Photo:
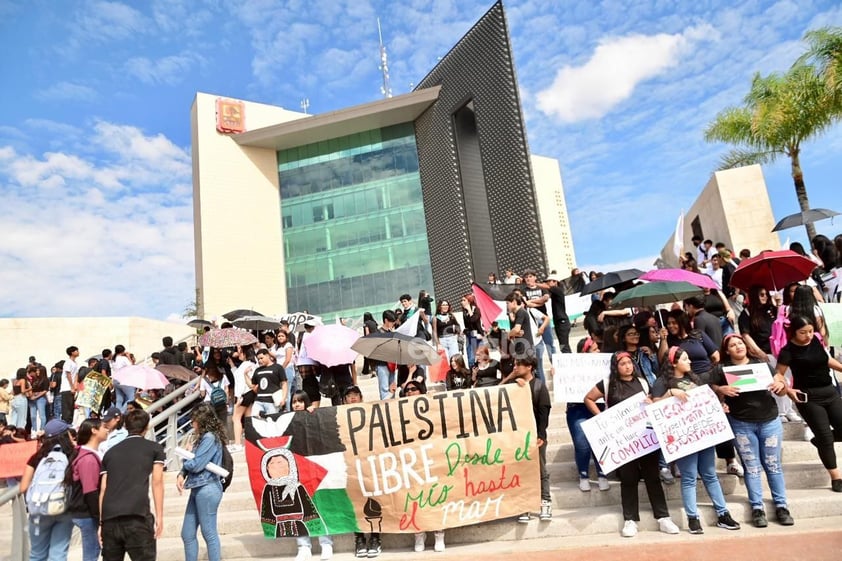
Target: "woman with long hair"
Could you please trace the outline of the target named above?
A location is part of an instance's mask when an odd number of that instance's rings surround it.
[[[437,305],[436,312],[432,319],[432,326],[433,344],[441,350],[445,351],[448,362],[451,357],[459,353],[458,335],[461,333],[461,328],[452,311],[449,301],[440,299]]]
[[[378,325],[371,312],[365,312],[363,316],[363,337],[378,332]],[[366,357],[364,357],[363,365],[361,373],[364,374],[374,374],[374,368],[371,361]]]
[[[735,442],[744,466],[746,487],[754,526],[761,528],[768,525],[764,508],[761,472],[765,471],[767,481],[775,506],[777,521],[783,525],[795,524],[788,509],[782,463],[782,453],[783,429],[776,402],[768,391],[754,391],[742,393],[739,388],[728,384],[723,368],[731,366],[765,365],[772,372],[764,353],[752,354],[745,335],[731,334],[724,338],[721,347],[722,363],[715,370],[711,379],[711,384],[725,401],[729,421],[735,436]]]
[[[462,310],[465,339],[465,345],[468,365],[473,365],[476,359],[476,350],[483,340],[484,336],[484,330],[482,326],[482,320],[480,311],[476,304],[476,299],[472,293],[468,293],[463,296],[460,303]]]
[[[471,382],[474,387],[487,387],[499,384],[503,374],[501,368],[501,364],[497,361],[490,358],[490,348],[486,345],[479,345],[476,351],[476,361],[471,370]]]
[[[31,367],[32,376],[30,381],[31,387],[31,392],[29,396],[29,412],[31,424],[31,432],[36,433],[43,429],[47,421],[47,399],[46,395],[49,390],[49,381],[45,367],[39,365]]]
[[[599,491],[607,491],[611,488],[608,480],[593,452],[582,427],[582,423],[595,415],[583,403],[567,402],[566,407],[566,422],[572,441],[574,449],[574,458],[579,476],[579,489],[583,492],[591,491],[590,472],[590,462],[593,461],[597,474]],[[577,344],[577,353],[600,353],[599,345],[589,337],[580,340]],[[605,407],[601,404],[596,405],[601,410]]]
[[[787,312],[788,316],[798,315],[807,318],[816,327],[816,333],[820,334],[826,342],[828,338],[828,333],[821,308],[819,306],[813,290],[810,286],[802,285],[798,285],[793,294],[791,303]]]
[[[243,451],[243,434],[244,430],[242,422],[254,401],[255,395],[251,389],[252,383],[251,375],[256,367],[253,346],[239,346],[231,356],[239,361],[234,374],[234,396],[235,402],[232,417],[232,421],[234,436],[234,443],[228,447],[231,453]]]
[[[681,310],[671,310],[667,315],[666,326],[668,333],[667,342],[670,347],[678,346],[687,352],[691,361],[693,372],[698,375],[709,372],[715,363],[719,361],[719,351],[708,335],[691,327],[690,320],[687,314]],[[660,363],[665,362],[666,355],[658,356]]]
[[[703,450],[679,458],[675,462],[680,471],[682,501],[688,520],[688,529],[691,534],[703,534],[698,512],[696,488],[697,477],[700,477],[717,513],[717,526],[729,530],[738,530],[741,526],[730,516],[716,471],[716,447],[712,446]],[[688,392],[705,384],[692,371],[691,361],[687,352],[680,347],[674,346],[668,350],[661,374],[652,388],[652,400],[657,401],[674,397],[683,403],[688,400]]]
[[[659,473],[659,449],[621,466],[616,470],[621,482],[621,500],[625,523],[621,533],[622,537],[634,537],[637,533],[637,523],[640,519],[639,508],[638,486],[640,479],[644,479],[652,510],[662,532],[670,534],[679,534],[679,529],[671,519]],[[649,384],[637,369],[629,353],[621,351],[613,354],[611,359],[607,387],[604,381],[598,382],[584,398],[584,404],[595,417],[600,411],[596,401],[604,397],[606,409],[642,392],[649,394]]]
[[[814,254],[822,261],[823,269],[826,273],[833,273],[840,265],[840,255],[837,251],[835,243],[825,236],[820,234],[814,237],[811,241],[811,247]],[[829,275],[823,278],[824,282],[823,291],[824,302],[838,302],[838,297],[839,279],[837,270],[837,275]]]
[[[654,384],[659,367],[657,356],[649,347],[640,344],[642,334],[640,329],[632,324],[619,327],[617,334],[617,339],[622,351],[628,352],[638,369],[646,378],[650,385]]]
[[[747,306],[739,316],[738,325],[744,343],[752,350],[754,354],[767,356],[772,354],[770,339],[773,324],[777,315],[777,309],[772,300],[770,293],[764,286],[754,285],[749,288]],[[720,351],[720,356],[725,357]]]
[[[73,526],[72,515],[68,512],[54,516],[29,514],[29,535],[31,546],[30,561],[41,561],[67,559]],[[72,465],[77,453],[69,431],[72,426],[59,419],[54,419],[46,423],[41,446],[35,454],[27,461],[20,484],[20,493],[27,494],[32,483],[39,464],[53,452],[58,452],[66,456],[68,461],[64,479],[65,487],[68,493],[72,483]]]
[[[842,373],[842,363],[829,356],[821,342],[815,336],[815,325],[806,317],[799,315],[790,315],[790,322],[787,332],[790,341],[779,353],[772,390],[779,395],[787,394],[794,401],[799,412],[815,436],[809,441],[818,449],[819,456],[830,477],[832,491],[842,493],[842,472],[837,465],[834,442],[842,442],[842,399],[837,392],[838,383],[829,369]],[[792,372],[792,389],[786,382],[785,373],[788,367]]]
[[[277,340],[281,350],[277,364],[284,369],[288,385],[286,411],[290,410],[292,394],[299,389],[298,381],[296,376],[295,351],[294,347],[290,341],[288,333],[280,331],[277,336]]]
[[[464,359],[461,354],[455,354],[450,360],[450,368],[447,373],[445,378],[447,391],[453,390],[466,389],[472,386],[471,373],[466,366]]]
[[[25,368],[19,368],[16,373],[16,377],[12,387],[12,393],[13,397],[10,406],[9,425],[19,428],[25,428],[27,424],[28,399],[31,392],[31,385],[27,376]]]
[[[224,447],[227,440],[224,426],[210,404],[201,404],[191,413],[191,422],[196,439],[193,451],[194,455],[193,459],[183,461],[182,468],[177,477],[177,488],[180,495],[185,488],[190,490],[181,533],[186,561],[198,561],[198,545],[197,532],[200,528],[206,543],[209,561],[221,561],[221,551],[217,525],[217,513],[223,492],[221,478],[207,469],[209,462],[221,467]]]

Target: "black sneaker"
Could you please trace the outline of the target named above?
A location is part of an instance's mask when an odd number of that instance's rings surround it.
[[[764,528],[768,526],[767,519],[765,513],[762,509],[752,509],[752,520],[755,527],[760,528]]]
[[[700,521],[698,517],[688,517],[688,529],[690,534],[703,534],[704,532],[701,525]]]
[[[370,558],[374,558],[379,556],[381,552],[381,540],[379,534],[371,534],[368,544],[367,557]]]
[[[735,521],[731,516],[729,512],[726,512],[718,516],[717,526],[729,530],[740,530],[740,524]]]
[[[366,558],[368,555],[368,550],[366,540],[363,534],[357,534],[355,537],[355,554],[357,558]]]
[[[776,516],[779,523],[784,526],[790,526],[794,525],[794,520],[790,514],[789,510],[784,507],[778,507],[776,510]]]
[[[832,491],[842,493],[842,479],[836,479],[831,481],[831,487]]]

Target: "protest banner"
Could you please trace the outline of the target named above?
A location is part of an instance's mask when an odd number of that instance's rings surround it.
[[[768,391],[769,386],[774,382],[768,363],[752,363],[744,365],[722,367],[728,385],[738,388],[740,392],[763,391]]]
[[[551,356],[554,370],[553,383],[553,393],[554,401],[558,403],[583,403],[584,397],[594,386],[598,382],[609,374],[611,353],[585,353],[581,354],[557,353]]]
[[[27,441],[25,442],[20,442],[4,444],[0,445],[0,479],[22,477],[26,463],[29,459],[38,449],[38,441]]]
[[[309,319],[314,319],[321,322],[321,317],[301,312],[282,315],[277,318],[279,322],[284,321],[288,322],[290,330],[295,330],[300,327],[299,331],[303,329],[304,322]]]
[[[335,407],[319,407],[312,412],[283,413],[276,419],[246,419],[246,457],[252,489],[265,537],[311,536],[363,532],[405,533],[438,530],[513,516],[538,508],[540,501],[540,482],[536,431],[530,389],[513,384],[488,388],[448,392]]]
[[[672,397],[647,406],[646,410],[661,446],[666,461],[669,462],[734,438],[732,430],[717,396],[707,384],[687,391],[688,400],[682,403],[678,398]]]
[[[648,425],[645,404],[646,394],[641,392],[613,406],[596,416],[583,422],[581,426],[596,457],[604,472],[609,472],[624,464],[658,449],[659,445],[656,435]]]
[[[91,409],[98,412],[102,403],[102,399],[106,391],[112,388],[112,381],[107,375],[94,371],[90,371],[85,377],[83,381],[83,390],[77,395],[75,404],[79,407]]]

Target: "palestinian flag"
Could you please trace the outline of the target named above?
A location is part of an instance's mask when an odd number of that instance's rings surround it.
[[[267,538],[342,534],[359,531],[354,506],[346,492],[348,467],[344,457],[345,447],[339,437],[335,407],[324,407],[311,412],[295,412],[267,418],[244,418],[246,441],[246,456],[251,487],[260,516],[264,534]]]

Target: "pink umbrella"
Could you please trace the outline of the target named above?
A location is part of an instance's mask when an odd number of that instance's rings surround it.
[[[328,367],[333,366],[352,363],[356,358],[358,353],[350,348],[360,337],[360,333],[354,330],[339,324],[330,324],[316,327],[311,334],[305,336],[303,343],[308,357]]]
[[[114,371],[113,378],[121,384],[145,390],[154,389],[164,389],[170,383],[161,371],[146,365],[130,365]]]
[[[685,282],[701,288],[708,288],[712,290],[717,290],[718,288],[715,282],[709,277],[705,275],[681,269],[654,269],[643,274],[639,279],[654,282]]]

